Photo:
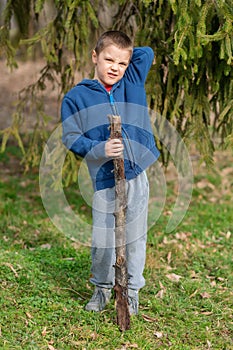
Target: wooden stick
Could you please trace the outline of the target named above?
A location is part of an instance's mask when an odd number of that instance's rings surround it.
[[[125,185],[124,161],[123,157],[113,159],[114,165],[115,189],[115,242],[116,259],[115,268],[115,286],[114,286],[116,302],[117,320],[120,330],[124,331],[130,329],[130,316],[128,302],[128,277],[126,253],[126,234],[125,230],[126,218],[126,209],[127,201]],[[116,115],[109,115],[110,126],[111,130],[110,138],[118,139],[122,139],[121,126],[121,117]]]

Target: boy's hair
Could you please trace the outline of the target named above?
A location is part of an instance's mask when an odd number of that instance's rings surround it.
[[[115,30],[111,30],[104,33],[100,36],[97,42],[95,49],[96,54],[99,55],[101,51],[102,51],[107,47],[110,45],[114,45],[122,49],[129,49],[132,53],[133,49],[133,43],[129,37],[123,32]]]

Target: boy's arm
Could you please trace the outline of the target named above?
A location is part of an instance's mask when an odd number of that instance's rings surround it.
[[[154,59],[154,53],[151,47],[137,47],[133,49],[133,54],[131,60],[131,61],[125,73],[125,77],[131,82],[135,84],[140,84],[144,85],[145,82],[149,71]]]
[[[61,108],[62,130],[62,140],[65,146],[74,153],[84,158],[85,157],[88,159],[98,159],[105,158],[105,145],[106,141],[99,141],[88,138],[82,130],[81,120],[79,114],[75,105],[71,99],[67,97],[64,97]]]

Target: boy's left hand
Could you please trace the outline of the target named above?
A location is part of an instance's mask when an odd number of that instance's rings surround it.
[[[122,156],[124,148],[122,141],[118,139],[111,139],[107,141],[105,145],[105,153],[107,157],[117,158]]]

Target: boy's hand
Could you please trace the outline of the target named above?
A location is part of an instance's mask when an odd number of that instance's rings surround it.
[[[105,145],[105,153],[107,157],[117,158],[122,156],[124,148],[122,141],[118,139],[111,139],[107,141]]]

